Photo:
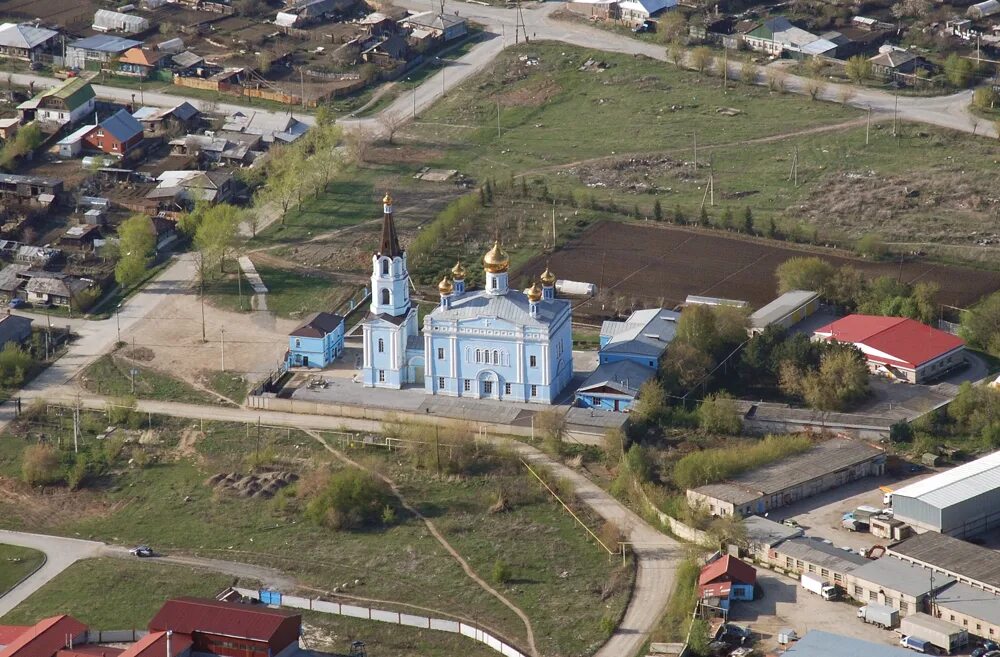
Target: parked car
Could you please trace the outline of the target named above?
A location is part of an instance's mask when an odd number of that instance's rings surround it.
[[[129,553],[137,557],[141,558],[146,557],[151,557],[155,555],[151,547],[144,545],[140,545],[129,550]]]
[[[23,299],[19,298],[12,298],[9,303],[9,307],[15,309],[25,307],[26,303]]]
[[[640,33],[650,33],[655,32],[655,23],[647,20],[640,24],[636,26],[632,29],[633,33],[639,34]]]

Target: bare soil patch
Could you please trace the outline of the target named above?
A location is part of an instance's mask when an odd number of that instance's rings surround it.
[[[563,88],[552,78],[547,76],[542,78],[538,78],[518,88],[496,95],[497,99],[503,107],[540,107],[561,92]]]
[[[33,488],[19,481],[0,476],[0,506],[8,517],[27,528],[65,525],[83,520],[110,516],[125,506],[122,502],[110,503],[99,494],[91,491],[79,491],[71,492],[64,488],[55,487],[47,488]]]
[[[774,273],[777,266],[789,258],[806,255],[817,255],[837,266],[849,264],[871,276],[888,275],[910,282],[933,281],[940,286],[938,302],[966,308],[984,295],[1000,289],[1000,272],[979,270],[939,264],[916,258],[903,262],[872,262],[820,249],[809,250],[758,239],[743,239],[712,232],[669,226],[601,222],[578,239],[550,256],[536,258],[526,264],[516,275],[537,275],[545,268],[547,259],[558,278],[596,283],[599,291],[606,290],[615,297],[626,296],[642,305],[659,304],[670,307],[683,302],[688,294],[743,299],[758,308],[776,297],[777,287]],[[600,312],[600,302],[595,300],[584,304],[582,311]]]
[[[225,370],[253,378],[266,374],[276,366],[287,348],[287,334],[295,325],[295,321],[280,319],[267,312],[237,313],[223,310],[204,304],[206,342],[202,340],[202,305],[194,291],[174,295],[157,307],[155,315],[142,319],[132,330],[136,336],[137,350],[143,349],[142,356],[153,355],[146,361],[148,366],[186,381],[199,388],[205,368],[222,369],[222,344],[225,340]],[[127,342],[132,341],[130,335],[122,338]]]
[[[372,146],[365,154],[365,161],[371,164],[380,165],[419,164],[440,160],[443,156],[443,151],[439,149],[428,148],[410,144],[400,144],[395,146],[385,145]]]

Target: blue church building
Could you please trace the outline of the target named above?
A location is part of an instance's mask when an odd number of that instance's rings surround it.
[[[416,330],[415,312],[409,301],[405,252],[399,246],[391,210],[391,200],[388,194],[385,201],[381,249],[373,256],[372,307],[364,326],[364,385],[397,388],[407,384],[422,385],[429,394],[482,399],[493,399],[544,404],[552,404],[572,379],[572,335],[570,302],[555,297],[555,277],[548,269],[526,292],[508,288],[509,257],[497,242],[484,257],[485,289],[474,291],[465,289],[465,269],[459,262],[438,285],[440,301],[437,307],[425,317],[422,336]]]
[[[308,367],[321,368],[325,367],[342,354],[344,346],[344,318],[336,314],[324,312],[318,312],[311,315],[299,326],[289,334],[289,347],[286,357],[286,366],[291,367]]]

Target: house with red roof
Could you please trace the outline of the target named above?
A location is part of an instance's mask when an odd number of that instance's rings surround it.
[[[85,642],[87,638],[87,626],[67,614],[44,619],[18,633],[15,628],[5,627],[2,633],[5,637],[3,641],[9,641],[0,650],[0,657],[53,657],[62,649],[71,648],[76,644]]]
[[[720,598],[724,600],[753,600],[756,581],[756,570],[751,566],[737,558],[730,555],[726,555],[702,567],[698,583],[702,598]]]
[[[965,344],[961,338],[908,318],[889,317],[854,314],[835,321],[816,330],[813,336],[814,340],[833,340],[854,345],[865,355],[871,372],[912,383],[922,383],[940,376],[963,363]]]
[[[178,641],[178,634],[190,636],[192,652],[203,653],[225,657],[286,657],[298,650],[301,631],[301,614],[264,606],[186,597],[168,600],[150,622],[148,628],[151,633],[172,632],[171,641]]]

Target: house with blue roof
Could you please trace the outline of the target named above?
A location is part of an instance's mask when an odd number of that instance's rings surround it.
[[[140,47],[143,42],[110,34],[99,34],[74,41],[66,46],[66,67],[93,70],[99,70],[106,64],[119,57],[131,48]]]
[[[600,336],[599,365],[575,392],[575,400],[580,407],[615,411],[628,411],[635,400],[643,383],[655,376],[659,359],[669,343],[675,336],[680,313],[659,308],[636,311],[626,321],[605,321],[602,325]]]
[[[338,314],[322,312],[312,314],[299,326],[289,334],[289,349],[286,355],[286,366],[291,367],[301,367],[322,368],[327,366],[343,353],[344,343],[344,318]]]
[[[107,154],[120,157],[125,155],[142,141],[144,135],[142,125],[124,108],[109,117],[101,121],[83,136],[84,147],[91,150],[97,150]]]

